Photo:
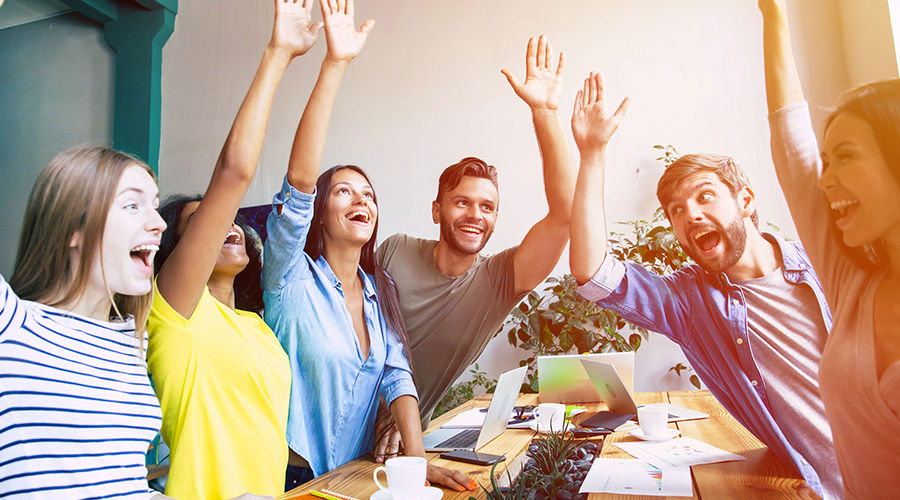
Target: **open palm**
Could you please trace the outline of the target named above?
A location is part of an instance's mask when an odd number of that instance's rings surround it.
[[[326,58],[335,61],[350,61],[362,50],[369,32],[374,25],[374,20],[370,19],[364,22],[359,31],[355,29],[353,0],[320,0],[320,4],[324,21],[328,48]]]
[[[313,23],[311,16],[313,0],[275,0],[275,20],[272,37],[271,45],[287,51],[295,57],[305,53],[314,45],[318,31],[322,27],[322,23]]]
[[[520,83],[507,69],[501,70],[518,96],[524,100],[532,109],[543,109],[558,110],[559,102],[565,65],[565,54],[560,52],[558,62],[554,67],[553,62],[554,58],[552,49],[545,36],[541,35],[536,43],[533,37],[529,39],[526,54],[526,77],[524,82]]]
[[[603,79],[599,73],[593,73],[585,79],[583,89],[578,91],[575,101],[572,119],[572,128],[575,141],[580,150],[584,151],[593,147],[601,147],[606,145],[623,119],[629,103],[629,99],[625,98],[614,113],[610,115],[604,95]]]

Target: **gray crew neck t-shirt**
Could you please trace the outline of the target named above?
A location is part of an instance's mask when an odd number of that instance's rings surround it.
[[[394,280],[399,295],[401,311],[407,330],[411,347],[421,414],[427,417],[450,386],[482,352],[502,324],[509,312],[526,294],[515,294],[515,285],[513,261],[517,247],[512,247],[490,257],[479,256],[472,268],[460,276],[449,277],[439,272],[435,266],[433,252],[437,241],[412,237],[404,234],[397,234],[388,238],[377,248],[376,261]]]
[[[751,352],[765,384],[774,416],[789,442],[816,470],[828,498],[840,498],[843,490],[830,427],[818,388],[818,369],[828,334],[814,292],[807,286],[790,283],[784,278],[783,269],[779,268],[765,277],[735,282],[743,291],[747,306],[747,330]]]

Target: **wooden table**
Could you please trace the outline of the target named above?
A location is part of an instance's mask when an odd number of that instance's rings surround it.
[[[726,462],[692,467],[693,491],[695,499],[815,499],[819,498],[792,467],[779,461],[774,454],[731,416],[708,391],[670,391],[635,394],[636,403],[640,404],[667,402],[709,414],[710,418],[692,421],[684,421],[668,425],[677,428],[685,435],[748,458],[744,461]],[[378,465],[368,456],[350,462],[291,491],[282,498],[292,498],[313,490],[326,489],[365,500],[378,489],[372,480],[372,473]],[[480,450],[486,453],[504,455],[508,458],[495,471],[501,477],[508,467],[513,477],[517,474],[525,458],[524,454],[534,435],[534,431],[509,429]],[[440,459],[437,453],[428,453],[429,463],[462,471],[484,486],[490,486],[490,468]],[[626,458],[631,456],[611,443],[637,440],[624,432],[618,432],[605,437],[591,439],[596,442],[604,441],[601,456],[607,458]],[[490,399],[489,395],[471,400],[433,421],[428,431],[438,428],[458,413],[476,407],[487,407]],[[473,492],[456,492],[445,488],[443,498],[449,500],[464,500],[470,497],[486,498],[481,488]],[[590,494],[589,499],[659,499],[663,497],[624,495]],[[574,418],[578,421],[606,407],[601,403],[587,403],[588,413]],[[536,395],[519,395],[518,404],[537,404]]]

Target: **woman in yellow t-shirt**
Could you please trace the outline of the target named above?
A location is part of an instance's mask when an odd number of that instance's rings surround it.
[[[237,275],[249,264],[246,233],[233,219],[255,173],[276,88],[289,63],[312,47],[321,24],[311,22],[312,1],[298,2],[275,0],[275,20],[271,40],[265,49],[257,72],[233,123],[202,199],[177,198],[160,209],[169,222],[157,256],[157,287],[149,321],[148,365],[163,412],[162,436],[170,447],[170,471],[165,494],[184,499],[227,499],[245,492],[274,496],[283,492],[288,450],[285,437],[291,376],[288,359],[273,333],[256,313],[236,310],[234,283]]]

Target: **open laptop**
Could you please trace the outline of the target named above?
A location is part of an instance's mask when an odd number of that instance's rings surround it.
[[[482,427],[475,429],[438,429],[423,436],[425,451],[477,450],[498,436],[505,430],[526,374],[527,367],[520,367],[500,375]]]
[[[637,407],[630,393],[619,376],[615,367],[608,363],[586,360],[580,360],[589,378],[607,406],[608,410],[599,412],[581,423],[583,427],[602,428],[612,430],[637,416]],[[705,418],[710,415],[701,412],[677,406],[665,404],[668,410],[668,422]]]
[[[615,353],[605,353],[547,356],[537,356],[537,373],[539,388],[539,402],[562,403],[577,403],[600,402],[603,398],[589,378],[581,362],[587,360],[609,363],[614,365],[629,391],[633,388],[634,358],[634,352],[619,352]]]

